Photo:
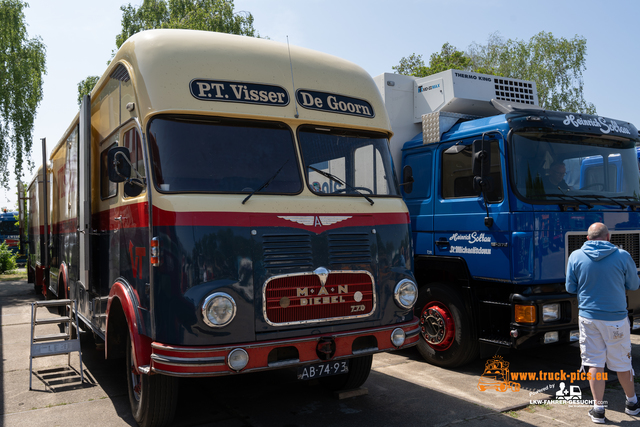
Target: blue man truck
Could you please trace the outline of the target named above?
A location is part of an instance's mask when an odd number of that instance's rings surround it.
[[[567,258],[586,241],[586,229],[594,222],[603,222],[611,229],[611,242],[628,251],[640,267],[640,191],[636,145],[640,142],[638,131],[632,124],[599,116],[549,111],[539,108],[535,82],[451,70],[422,78],[385,73],[374,78],[385,101],[394,134],[390,144],[395,167],[410,214],[414,247],[414,266],[420,294],[414,310],[421,324],[420,354],[431,364],[454,368],[481,356],[493,355],[497,348],[520,349],[579,340],[577,321],[578,308],[575,296],[566,293],[564,285]],[[628,292],[629,319],[634,330],[640,327],[640,292]]]

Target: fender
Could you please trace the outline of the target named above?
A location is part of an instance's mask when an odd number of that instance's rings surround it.
[[[139,305],[137,296],[129,284],[123,279],[119,279],[112,285],[108,299],[106,314],[107,318],[106,323],[105,338],[105,359],[107,356],[109,334],[109,324],[111,320],[110,311],[114,299],[118,299],[122,307],[126,320],[128,332],[131,338],[134,352],[134,362],[137,368],[141,366],[150,365],[151,355],[151,338],[142,334],[142,326],[140,317],[137,309]]]

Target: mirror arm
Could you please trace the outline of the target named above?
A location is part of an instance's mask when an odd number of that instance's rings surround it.
[[[141,175],[136,168],[134,168],[128,158],[121,153],[116,153],[113,163],[115,171],[119,176],[125,179],[125,182],[134,185],[144,188],[146,183],[146,178]],[[122,157],[129,165],[132,170],[136,173],[137,177],[134,179],[125,176],[121,174],[118,167],[119,163],[118,157]],[[142,183],[141,183],[136,180],[142,180]]]

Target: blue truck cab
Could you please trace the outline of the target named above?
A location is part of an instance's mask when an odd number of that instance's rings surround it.
[[[0,212],[0,242],[5,244],[10,252],[16,254],[16,262],[20,265],[24,264],[26,261],[25,255],[21,252],[20,241],[20,230],[18,224],[18,212],[10,211],[4,207]]]
[[[640,190],[638,170],[638,130],[632,124],[598,116],[541,110],[537,105],[535,82],[451,70],[421,79],[388,73],[374,78],[383,96],[394,133],[391,144],[395,167],[410,214],[414,248],[414,267],[420,293],[414,312],[420,318],[421,336],[417,349],[429,363],[452,368],[502,348],[520,349],[579,340],[577,298],[565,291],[565,275],[568,255],[583,245],[590,223],[605,222],[611,233],[611,242],[628,251],[640,267]],[[634,328],[640,327],[640,291],[628,292],[629,319]]]

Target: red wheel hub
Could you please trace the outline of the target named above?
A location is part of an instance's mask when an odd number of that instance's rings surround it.
[[[452,344],[455,338],[455,323],[450,311],[444,304],[438,301],[432,301],[425,306],[420,317],[420,324],[423,338],[434,350],[443,351],[449,348]]]

